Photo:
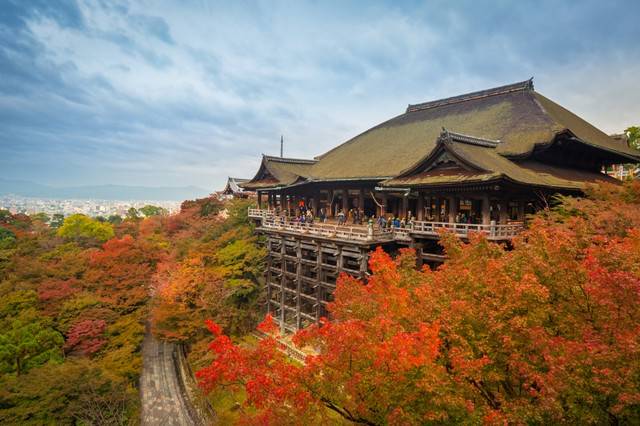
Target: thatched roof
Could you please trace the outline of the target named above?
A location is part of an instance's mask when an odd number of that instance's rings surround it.
[[[225,194],[234,194],[243,192],[243,188],[238,186],[249,181],[249,179],[238,178],[232,177],[228,177],[227,183],[226,183],[225,187],[222,192]]]
[[[436,148],[417,163],[394,178],[384,181],[381,185],[389,187],[419,187],[423,188],[472,183],[485,183],[502,180],[524,185],[546,188],[584,190],[585,184],[615,180],[603,174],[559,167],[528,160],[522,161],[509,159],[499,153],[502,142],[473,137],[443,130],[437,141]]]
[[[640,158],[639,153],[618,143],[604,133],[574,114],[534,91],[532,81],[524,82],[417,105],[409,105],[406,112],[370,129],[319,157],[311,172],[315,178],[389,177],[397,175],[430,152],[435,146],[440,131],[444,127],[463,133],[502,141],[497,152],[506,156],[528,157],[536,145],[547,145],[554,142],[556,135],[569,132],[587,144],[618,154],[622,157]]]
[[[279,187],[290,185],[301,179],[310,177],[309,171],[312,165],[316,163],[316,160],[312,160],[288,158],[278,157],[263,155],[261,165],[254,178],[247,182],[240,185],[243,188],[251,190]]]
[[[603,163],[614,161],[640,161],[640,153],[620,143],[569,111],[534,91],[532,80],[522,82],[444,99],[409,106],[404,113],[370,129],[316,158],[317,161],[293,160],[289,163],[266,161],[278,157],[264,157],[261,169],[253,180],[245,188],[263,188],[284,186],[304,181],[375,180],[379,181],[395,177],[415,165],[434,150],[443,127],[465,134],[480,136],[489,140],[500,141],[490,155],[495,164],[501,163],[505,169],[515,166],[508,159],[527,160],[535,150],[553,145],[559,135],[572,138],[578,143],[587,145],[602,153]],[[471,151],[466,155],[476,155]],[[272,169],[270,173],[260,173]]]

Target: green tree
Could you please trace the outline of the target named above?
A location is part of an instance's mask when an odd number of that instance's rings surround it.
[[[145,217],[158,216],[163,216],[168,214],[167,210],[161,207],[152,205],[145,205],[145,206],[139,209],[138,211],[143,214],[144,214]]]
[[[57,331],[38,321],[36,313],[32,310],[22,312],[18,317],[9,321],[5,328],[5,332],[0,335],[0,371],[7,373],[15,372],[18,376],[31,368],[45,363],[51,360],[62,361],[62,346],[64,342],[63,336]]]
[[[13,222],[13,216],[10,211],[9,211],[5,209],[0,209],[0,223],[2,223],[9,224]]]
[[[114,225],[118,225],[118,224],[122,223],[122,217],[118,215],[110,215],[107,220],[110,223]]]
[[[52,217],[50,224],[51,227],[56,229],[60,227],[61,227],[64,222],[65,219],[63,214],[59,213],[55,213]]]
[[[634,148],[640,150],[640,126],[631,126],[625,130],[625,134],[627,135],[628,140],[628,144],[629,146]]]
[[[50,363],[32,369],[18,377],[8,374],[0,376],[0,424],[23,425],[116,425],[137,424],[136,420],[138,399],[136,389],[124,380],[99,367],[94,360],[79,358],[68,358],[63,364]]]
[[[36,221],[42,222],[43,223],[47,223],[50,221],[50,217],[45,213],[44,212],[40,212],[38,213],[37,213],[30,215],[31,220],[35,222]]]
[[[126,219],[136,221],[134,220],[138,220],[140,218],[139,213],[137,209],[133,207],[130,207],[127,212],[126,217]]]
[[[63,224],[57,231],[58,236],[69,239],[78,241],[95,240],[101,242],[107,241],[115,235],[114,233],[113,226],[109,223],[102,223],[96,220],[81,214],[75,214],[65,219]]]
[[[1,227],[0,228],[0,249],[12,247],[15,243],[16,239],[16,237],[14,233],[8,229]]]

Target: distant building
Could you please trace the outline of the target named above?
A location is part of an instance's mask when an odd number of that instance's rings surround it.
[[[640,179],[640,168],[637,161],[629,163],[630,162],[612,165],[609,167],[603,167],[603,172],[610,176],[620,180],[636,179]],[[622,147],[628,147],[629,145],[628,135],[625,132],[620,134],[613,134],[609,136]]]
[[[254,193],[250,191],[246,191],[239,185],[249,182],[249,179],[235,178],[229,176],[225,187],[219,194],[227,198],[247,198],[252,195],[254,195]]]

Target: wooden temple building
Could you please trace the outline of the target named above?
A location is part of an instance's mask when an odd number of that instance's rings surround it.
[[[440,229],[447,229],[466,239],[470,232],[481,232],[493,241],[508,241],[524,227],[527,215],[545,206],[554,194],[580,194],[587,184],[614,179],[602,173],[603,166],[640,161],[639,152],[615,140],[574,114],[535,91],[532,80],[409,106],[405,112],[368,130],[314,159],[300,159],[264,156],[254,178],[239,186],[257,192],[258,208],[250,210],[249,215],[257,221],[257,231],[265,235],[268,248],[266,287],[269,312],[279,321],[283,331],[296,331],[326,315],[326,305],[332,298],[337,276],[342,272],[362,277],[366,276],[368,253],[379,244],[391,251],[403,246],[415,247],[420,262],[440,262],[444,258],[437,242]],[[381,226],[380,215],[397,219],[394,226]],[[306,209],[313,214],[313,222],[307,214],[304,221],[298,219]],[[346,223],[336,223],[338,217],[346,219]]]
[[[227,182],[223,190],[219,192],[219,195],[226,198],[247,198],[255,193],[246,190],[239,185],[249,182],[249,179],[237,178],[232,177],[228,177]]]

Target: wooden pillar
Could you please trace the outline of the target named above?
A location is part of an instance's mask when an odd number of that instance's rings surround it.
[[[301,329],[302,322],[301,319],[301,289],[302,261],[302,257],[301,240],[297,239],[296,252],[297,261],[296,268],[296,328],[297,330]]]
[[[320,243],[316,243],[317,250],[316,269],[317,267],[316,282],[316,322],[319,322],[321,312],[322,308],[322,289],[323,287],[321,283],[324,281],[324,273],[322,267],[322,247]],[[328,200],[331,201],[331,199]]]
[[[448,223],[455,223],[455,220],[458,213],[459,205],[459,200],[457,197],[451,196],[448,198],[449,206]]]
[[[436,197],[435,200],[436,203],[435,208],[434,214],[435,218],[434,221],[439,222],[441,221],[441,208],[442,200],[440,197]]]
[[[262,209],[262,191],[257,191],[257,200],[258,208],[261,209]]]
[[[420,191],[418,191],[417,208],[416,217],[418,221],[420,221],[424,220],[424,193]]]
[[[509,200],[503,199],[499,201],[500,210],[499,214],[500,212],[499,218],[500,224],[506,224],[508,221],[508,201]]]
[[[273,258],[271,251],[272,245],[271,237],[270,236],[267,245],[269,250],[267,255],[266,276],[267,303],[267,313],[273,316],[272,313],[272,284],[273,274],[271,268],[272,268]]]
[[[362,187],[359,191],[358,196],[358,209],[364,211],[364,190]]]
[[[286,265],[285,256],[286,252],[285,247],[285,241],[284,237],[280,237],[281,247],[281,270],[280,293],[280,328],[281,334],[285,334],[285,295]]]
[[[345,218],[348,213],[349,207],[349,198],[348,191],[347,189],[343,189],[342,192],[343,193],[342,208],[344,212],[345,216]]]
[[[423,253],[424,243],[419,243],[414,241],[412,244],[413,247],[416,251],[416,266],[418,270],[421,270],[423,266],[424,261],[423,257]]]
[[[403,195],[402,200],[402,204],[400,217],[405,219],[408,213],[408,195]]]
[[[331,188],[328,191],[328,200],[327,215],[332,218],[335,217],[333,206],[333,200],[334,192]]]
[[[482,198],[482,224],[487,225],[489,225],[491,221],[490,214],[490,204],[489,197],[485,194]]]
[[[364,279],[366,278],[366,274],[368,267],[368,249],[361,249],[360,252],[360,269],[359,267],[360,273],[360,279]]]
[[[316,189],[314,193],[313,204],[313,213],[315,217],[317,217],[319,213],[320,207],[321,193],[319,189]]]
[[[524,221],[525,217],[525,207],[526,201],[524,200],[518,200],[518,220],[520,221]]]
[[[387,195],[383,193],[383,194],[380,195],[380,201],[382,205],[383,206],[379,207],[380,212],[379,216],[383,216],[386,214],[386,210],[388,201],[388,199]]]

